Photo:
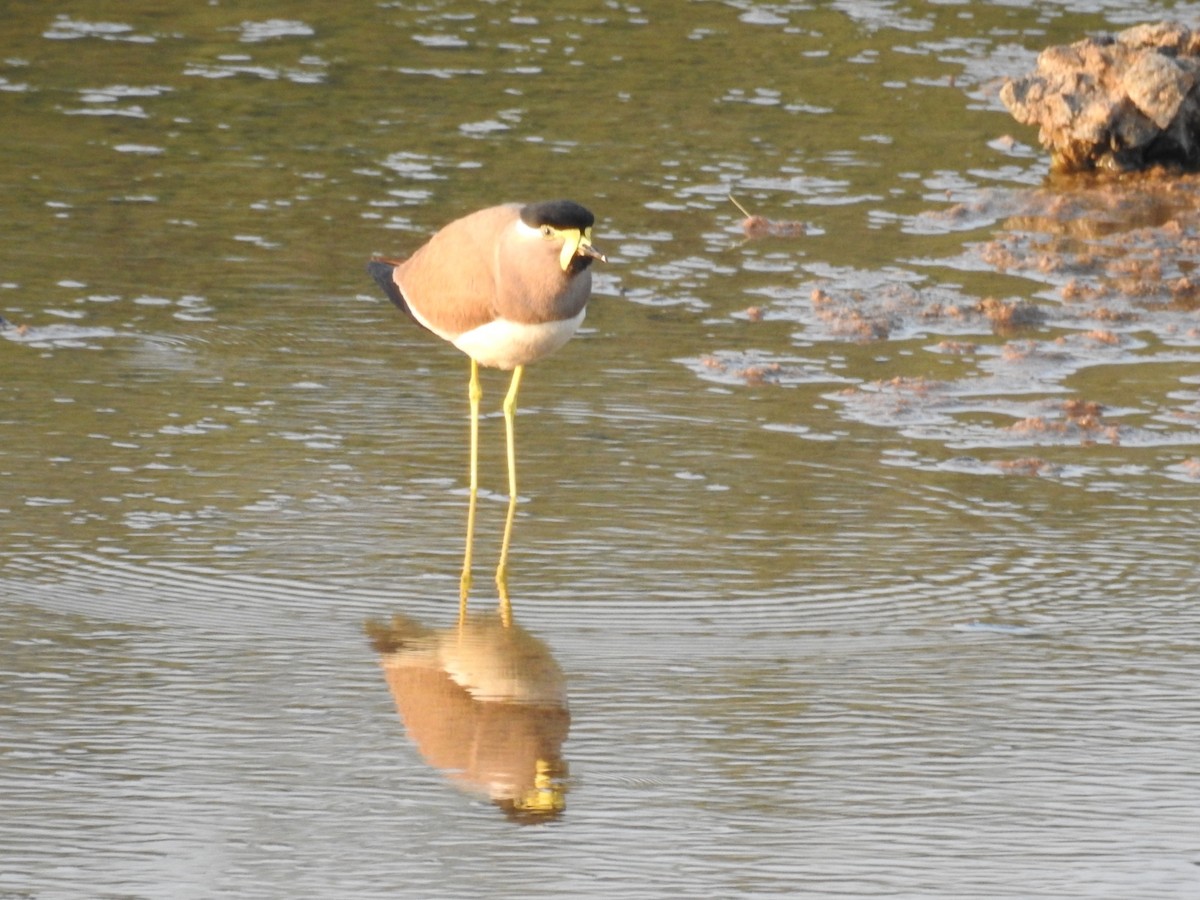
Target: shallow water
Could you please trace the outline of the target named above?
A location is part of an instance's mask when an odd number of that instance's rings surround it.
[[[1200,886],[1200,714],[1195,701],[1200,345],[1191,277],[1200,224],[1197,182],[1046,183],[1046,159],[994,100],[1002,76],[1024,72],[1041,46],[1135,21],[1127,3],[555,4],[390,3],[300,15],[292,5],[102,3],[16,4],[0,58],[4,226],[0,243],[0,487],[0,897],[559,896],[1193,897]],[[465,359],[402,320],[362,272],[370,254],[402,255],[454,215],[498,200],[573,195],[597,212],[596,241],[608,254],[582,334],[525,378],[517,424],[522,480],[509,582],[520,638],[453,641],[466,500]],[[488,372],[474,611],[495,636],[493,566],[504,518],[502,375]],[[747,239],[730,193],[750,212],[804,231]],[[541,758],[546,775],[528,816],[506,811],[503,790],[531,784]],[[435,748],[471,742],[493,763],[487,778]],[[462,733],[439,744],[417,730],[439,703]],[[400,620],[417,636],[407,650],[379,640],[381,624]],[[410,701],[397,673],[419,662],[426,696]]]

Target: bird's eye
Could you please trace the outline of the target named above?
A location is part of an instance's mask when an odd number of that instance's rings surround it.
[[[540,230],[543,237],[549,239],[554,236],[554,229],[549,225],[543,225]]]

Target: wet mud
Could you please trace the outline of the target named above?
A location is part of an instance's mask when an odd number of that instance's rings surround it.
[[[948,450],[979,448],[1006,451],[1058,446],[1182,447],[1200,440],[1198,396],[1181,367],[1165,365],[1136,405],[1111,401],[1104,384],[1137,366],[1200,361],[1200,279],[1195,270],[1200,247],[1200,176],[1162,167],[1115,177],[1053,175],[1035,189],[983,189],[968,200],[910,218],[905,230],[922,236],[984,229],[985,239],[965,242],[952,258],[909,260],[910,266],[879,270],[840,270],[832,276],[761,291],[765,299],[735,313],[735,318],[758,328],[789,328],[797,345],[839,343],[904,348],[928,374],[912,375],[910,362],[903,375],[859,380],[827,366],[828,354],[812,353],[812,358],[754,350],[723,350],[686,362],[704,379],[721,383],[779,387],[852,381],[829,395],[847,419],[942,444]],[[1068,470],[1037,456],[992,455],[978,462],[980,471],[1027,475],[1061,475]],[[1017,296],[977,296],[946,275],[999,274],[1032,284]],[[1191,458],[1163,462],[1167,477],[1196,478],[1200,466]],[[964,466],[963,458],[942,452],[935,464]],[[946,357],[956,358],[955,379],[942,377]]]

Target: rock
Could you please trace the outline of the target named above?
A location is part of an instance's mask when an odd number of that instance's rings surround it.
[[[1195,83],[1195,78],[1169,58],[1159,53],[1147,53],[1139,55],[1122,75],[1121,86],[1135,106],[1160,129],[1167,129],[1174,120],[1186,97]]]
[[[1061,171],[1126,170],[1146,168],[1160,163],[1200,168],[1200,34],[1179,23],[1166,21],[1135,26],[1114,36],[1091,37],[1067,46],[1049,47],[1039,55],[1035,72],[1018,79],[1009,79],[1001,90],[1000,98],[1017,121],[1039,127],[1039,140],[1051,153],[1054,168]]]

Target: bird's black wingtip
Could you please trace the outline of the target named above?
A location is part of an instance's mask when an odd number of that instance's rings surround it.
[[[393,276],[396,264],[383,260],[374,259],[369,261],[366,266],[366,270],[395,305],[406,312],[409,312],[408,305]]]
[[[381,285],[385,282],[391,281],[393,272],[395,268],[395,264],[379,259],[372,259],[367,262],[366,267],[366,272]]]

